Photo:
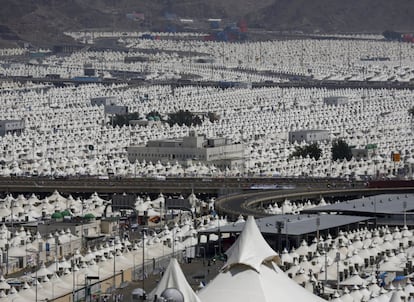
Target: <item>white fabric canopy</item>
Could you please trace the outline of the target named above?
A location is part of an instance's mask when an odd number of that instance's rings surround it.
[[[291,279],[276,265],[275,260],[277,253],[271,249],[264,239],[252,217],[249,217],[245,225],[242,233],[231,248],[228,251],[229,255],[228,260],[220,273],[204,288],[199,293],[200,299],[204,302],[229,301],[230,302],[249,302],[258,301],[262,302],[273,301],[294,302],[301,301],[320,302],[324,300],[314,295]]]
[[[184,301],[189,302],[201,302],[201,301],[194,292],[188,283],[176,259],[175,258],[171,258],[170,262],[162,278],[159,282],[156,288],[151,292],[150,297],[154,297],[156,295],[159,297],[165,289],[170,288],[174,288],[178,289],[182,293],[184,297]],[[215,301],[220,301],[219,299]]]
[[[366,281],[359,276],[357,272],[350,277],[341,282],[340,281],[340,285],[345,286],[351,286],[356,285],[361,286],[367,283],[366,282]]]
[[[226,253],[228,255],[228,259],[223,269],[239,264],[244,264],[254,269],[259,272],[260,266],[263,261],[274,259],[279,256],[267,243],[263,238],[260,231],[255,223],[254,218],[250,216],[247,220],[242,233],[240,235],[234,244],[230,247]]]

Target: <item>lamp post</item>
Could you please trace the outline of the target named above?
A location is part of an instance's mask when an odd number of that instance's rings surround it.
[[[87,282],[88,278],[87,280],[87,274],[85,274],[84,277],[84,284],[85,282],[84,287],[84,296],[85,302],[87,301],[87,290],[88,292],[87,284],[88,286]]]
[[[336,254],[337,270],[337,290],[339,290],[340,277],[339,272],[339,266],[340,258],[340,254],[338,251]]]
[[[163,224],[163,210],[162,212],[163,208],[163,203],[161,200],[159,204],[160,210],[160,225],[162,228]]]
[[[142,239],[143,243],[142,254],[142,288],[144,291],[145,293],[145,243],[146,229],[142,229]]]
[[[288,227],[288,219],[286,219],[285,222],[285,229],[286,237],[285,235],[286,239],[286,247],[289,252],[290,246],[289,238]]]
[[[11,230],[13,233],[13,219],[14,221],[13,213],[14,201],[15,200],[11,199],[10,207],[11,211]]]
[[[27,241],[30,239],[26,238],[25,239],[25,259],[24,264],[26,268],[27,266],[28,258]]]
[[[173,254],[172,256],[174,259],[175,255],[175,228],[173,228],[172,231],[172,238],[173,236],[172,241],[172,250]]]
[[[327,257],[328,247],[326,243],[323,244],[324,248],[324,252],[325,262],[324,264],[325,270],[324,291],[324,295],[325,293],[325,289],[327,285],[327,267],[328,269],[327,262]]]
[[[84,219],[83,215],[84,211],[84,201],[82,198],[81,203],[81,217],[82,215],[81,220],[81,250],[83,249],[84,243],[83,245],[84,241]]]
[[[133,257],[133,275],[132,273],[133,280],[136,280],[136,266],[135,257],[139,255],[138,254],[134,254]]]
[[[75,259],[71,259],[72,278],[73,279],[72,282],[72,302],[75,302],[75,269],[74,271],[75,265]]]
[[[116,288],[116,249],[115,240],[114,238],[113,245],[114,243],[113,264],[113,290],[117,289]]]
[[[9,261],[8,257],[9,251],[9,247],[10,247],[8,243],[5,244],[6,255],[6,259],[5,263],[6,269],[6,275],[8,275],[8,271],[9,265],[8,266]]]
[[[220,218],[218,215],[218,254],[220,258],[221,252],[221,237],[220,222]]]
[[[38,300],[38,278],[37,278],[39,266],[40,251],[42,247],[42,243],[40,241],[38,244],[37,252],[36,263],[35,280],[36,284],[35,285],[35,302],[39,301]],[[36,224],[36,234],[38,231],[38,224]]]
[[[204,280],[207,281],[206,266],[205,267],[206,261],[206,256],[205,247],[201,246],[199,246],[199,253],[202,248],[203,252],[203,259],[204,275]]]
[[[319,215],[316,219],[317,235],[316,233],[317,237],[317,241],[319,245],[319,234],[320,222],[320,218]]]
[[[199,251],[202,250],[203,250],[203,266],[205,266],[206,255],[205,248],[206,247],[200,246],[199,247]]]
[[[403,205],[404,215],[404,227],[406,227],[406,214],[407,202],[405,201],[403,201]]]
[[[39,251],[37,254],[36,264],[35,279],[35,302],[39,301],[38,300],[38,278],[37,274],[38,275],[39,259]]]
[[[57,236],[55,236],[55,253],[56,269],[56,273],[58,270],[58,251],[59,237]]]

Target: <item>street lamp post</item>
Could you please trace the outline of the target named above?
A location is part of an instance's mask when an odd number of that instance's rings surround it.
[[[81,245],[81,250],[83,250],[84,246],[84,201],[82,198],[81,203],[81,243],[80,241]]]
[[[204,275],[204,280],[207,281],[206,266],[206,256],[205,247],[201,246],[199,246],[199,253],[202,248],[203,252],[203,259]]]
[[[319,215],[316,219],[317,235],[316,233],[317,237],[317,241],[319,245],[319,239],[320,233],[319,235],[320,222],[320,218]]]
[[[133,280],[136,280],[136,266],[135,257],[139,255],[138,254],[134,254],[133,257],[133,275],[132,273]]]
[[[325,289],[327,285],[327,267],[328,269],[327,261],[327,257],[328,247],[326,243],[324,243],[324,250],[325,256],[324,254],[325,260],[324,266],[325,268],[325,277],[324,275],[325,279],[324,288],[324,292],[325,294]]]
[[[5,244],[6,255],[6,259],[5,263],[6,269],[6,275],[8,275],[9,271],[8,273],[9,264],[8,266],[9,261],[8,257],[9,251],[9,247],[10,247],[8,243]]]
[[[404,227],[406,227],[406,214],[407,202],[405,201],[403,201],[403,205],[404,215]]]
[[[220,222],[220,218],[218,215],[218,254],[220,258],[221,256],[221,237]]]
[[[14,200],[12,199],[10,204],[11,214],[11,231],[13,231],[13,223],[14,219],[13,214]]]
[[[206,256],[205,247],[201,246],[199,246],[199,251],[202,250],[203,250],[203,266],[205,266],[205,261],[206,263],[205,259],[206,261]]]
[[[339,272],[339,266],[340,258],[340,254],[338,251],[336,254],[337,270],[337,290],[339,290],[340,277]]]
[[[163,224],[163,203],[161,200],[159,204],[160,210],[160,225],[162,228]]]
[[[84,281],[85,285],[84,283],[84,298],[85,302],[87,301],[87,293],[88,289],[87,285],[88,286],[87,282],[88,278],[87,280],[87,274],[85,274],[84,277],[85,280]]]
[[[172,238],[173,236],[172,241],[172,250],[173,254],[172,256],[174,259],[175,255],[175,229],[176,228],[172,229]]]
[[[35,277],[35,302],[39,301],[38,300],[38,278],[37,274],[38,275],[39,259],[39,251],[37,254],[37,258],[36,262],[37,262],[36,266]]]
[[[38,300],[38,270],[40,265],[39,262],[40,255],[40,251],[42,247],[42,243],[39,242],[37,252],[36,251],[37,256],[36,260],[35,277],[35,301],[37,302]]]
[[[286,241],[286,247],[289,252],[290,246],[289,238],[288,227],[288,219],[286,219],[285,222],[285,229],[286,237],[285,235]]]
[[[144,229],[142,229],[142,239],[143,243],[142,256],[142,288],[145,293],[145,242],[146,230]]]
[[[113,243],[114,245],[113,263],[113,290],[117,289],[116,288],[116,251],[115,238]]]
[[[72,283],[73,281],[72,288],[72,302],[75,302],[75,269],[74,271],[75,265],[75,259],[73,259],[71,260],[72,276],[72,280],[73,278]]]

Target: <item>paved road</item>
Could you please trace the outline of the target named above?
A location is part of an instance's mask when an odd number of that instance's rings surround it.
[[[252,83],[253,88],[266,87],[277,87],[288,88],[292,87],[309,88],[319,88],[334,89],[347,88],[356,89],[360,88],[369,89],[414,89],[414,83],[409,82],[377,81],[344,81],[308,79],[301,76],[291,76],[292,80],[285,82],[256,82]],[[119,83],[137,86],[160,85],[168,85],[176,87],[183,86],[219,87],[220,87],[222,81],[212,81],[182,80],[159,80],[121,79],[116,78],[106,79],[100,79],[96,78],[92,79],[59,79],[43,78],[21,77],[13,76],[15,77],[0,77],[0,81],[9,81],[43,83],[51,83],[60,86],[68,84],[73,84],[78,85],[82,84],[97,83],[108,85]]]
[[[37,192],[52,192],[55,190],[66,193],[91,193],[95,192],[102,193],[140,193],[144,192],[149,193],[180,193],[187,194],[193,191],[196,193],[226,194],[248,190],[254,185],[265,185],[295,186],[302,187],[319,185],[323,186],[332,181],[328,179],[320,179],[316,180],[309,178],[299,178],[295,179],[283,178],[233,178],[229,177],[223,178],[167,178],[164,180],[159,180],[152,178],[119,178],[101,179],[89,177],[82,178],[55,179],[41,178],[0,178],[0,190],[6,192],[26,193]],[[338,183],[346,183],[346,181],[334,180]]]
[[[239,194],[221,196],[216,201],[215,206],[217,211],[222,215],[226,215],[233,219],[238,217],[240,214],[245,215],[253,215],[256,217],[262,217],[271,215],[263,212],[260,208],[266,208],[268,204],[277,201],[283,201],[284,199],[295,200],[313,198],[319,198],[322,196],[328,197],[339,196],[343,197],[348,196],[350,197],[355,196],[379,194],[401,192],[399,193],[414,192],[414,187],[368,188],[364,187],[361,183],[355,183],[350,186],[351,184],[331,186],[328,189],[326,186],[314,184],[313,186],[300,186],[292,190],[274,190],[255,192],[246,192]]]

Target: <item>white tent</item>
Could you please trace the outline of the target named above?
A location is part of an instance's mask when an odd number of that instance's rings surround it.
[[[366,281],[359,276],[358,272],[354,271],[354,273],[350,277],[345,280],[341,282],[340,281],[340,285],[345,286],[351,286],[356,285],[361,286],[364,284],[366,284]]]
[[[9,290],[11,287],[5,280],[3,275],[1,275],[0,278],[0,290]]]
[[[249,217],[244,227],[243,231],[235,243],[227,252],[228,260],[217,277],[210,282],[207,286],[200,291],[199,296],[203,302],[224,301],[236,301],[241,302],[260,301],[264,302],[277,300],[286,302],[293,301],[312,301],[319,302],[324,300],[312,294],[291,279],[277,266],[275,262],[278,257],[277,253],[267,244],[260,232],[253,218]]]
[[[182,293],[184,297],[184,301],[193,302],[201,302],[201,301],[194,292],[188,283],[176,259],[175,258],[171,258],[170,262],[162,278],[159,282],[156,288],[151,292],[150,297],[154,297],[156,295],[159,297],[165,289],[170,288],[174,288],[178,289]]]

